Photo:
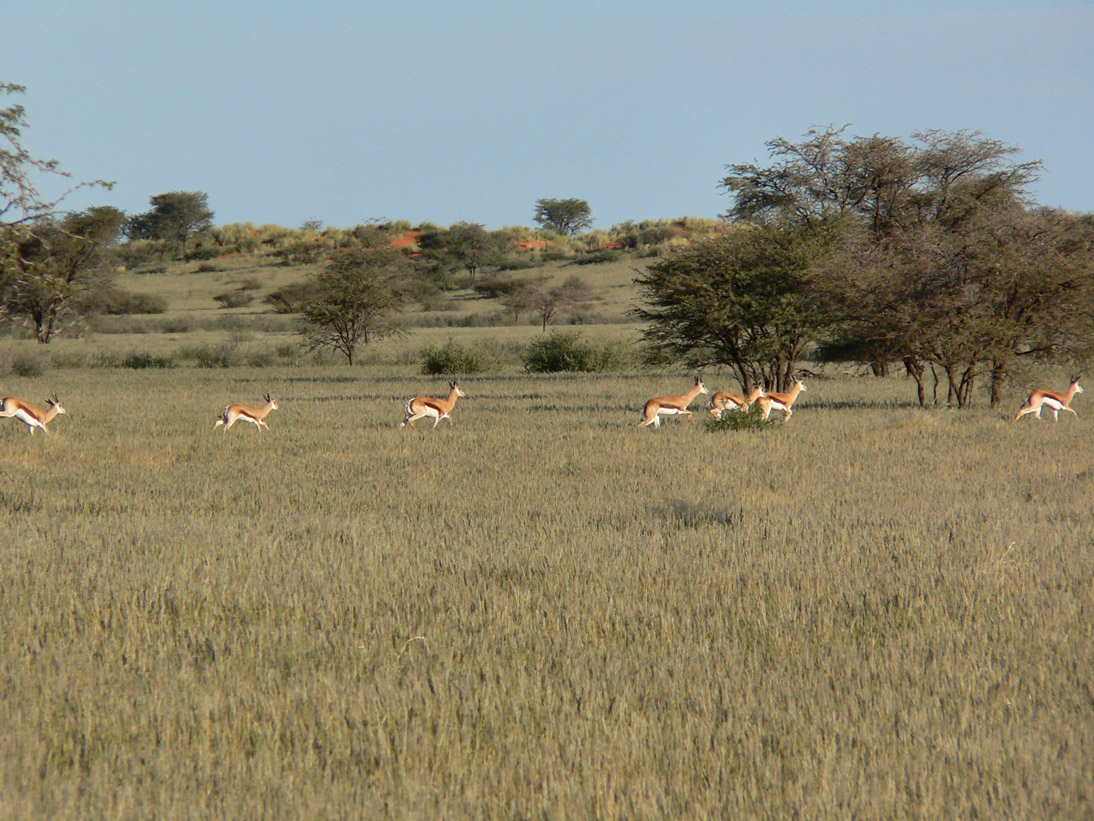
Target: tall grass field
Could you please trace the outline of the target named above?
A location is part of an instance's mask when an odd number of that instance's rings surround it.
[[[450,332],[427,328],[350,366],[283,356],[220,367],[99,367],[97,357],[153,347],[133,333],[60,341],[54,366],[3,376],[0,393],[39,403],[55,391],[68,412],[31,437],[17,419],[0,419],[0,816],[15,818],[466,818],[1090,817],[1094,807],[1094,407],[1076,398],[1077,417],[1011,420],[1023,397],[1001,410],[919,410],[904,378],[810,377],[790,421],[759,431],[708,431],[701,396],[693,420],[668,419],[659,430],[637,428],[646,398],[687,391],[695,374],[636,370],[569,376],[529,375],[512,366],[460,380],[466,395],[438,427],[398,428],[410,396],[447,394],[445,378],[419,375],[413,350]],[[258,405],[267,391],[280,403],[265,432],[242,423],[225,433],[213,424],[228,401]],[[517,344],[539,330],[458,329],[456,336]],[[287,345],[277,329],[238,342],[242,349]],[[724,374],[703,374],[711,390],[738,388]],[[185,342],[156,331],[166,356]]]

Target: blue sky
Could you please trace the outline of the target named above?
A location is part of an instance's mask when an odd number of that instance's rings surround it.
[[[344,228],[375,217],[447,225],[464,219],[494,227],[531,224],[535,201],[543,196],[588,199],[598,228],[629,220],[719,215],[730,203],[716,188],[729,163],[766,161],[765,141],[777,136],[797,138],[814,125],[849,124],[849,133],[909,137],[916,129],[975,130],[1023,149],[1019,159],[1045,162],[1033,195],[1045,205],[1094,212],[1094,3],[1025,0],[754,2],[572,0],[470,3],[423,0],[416,4],[360,2],[61,2],[41,1],[1,11],[0,81],[27,86],[25,143],[39,157],[56,159],[78,179],[114,179],[114,191],[73,195],[69,208],[108,203],[134,214],[148,209],[148,197],[170,190],[206,191],[217,223],[248,222],[296,227],[309,218]]]

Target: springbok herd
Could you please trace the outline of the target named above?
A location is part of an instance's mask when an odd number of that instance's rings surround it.
[[[801,378],[797,378],[789,392],[768,392],[759,386],[746,396],[717,391],[709,400],[709,412],[720,419],[726,411],[747,412],[753,404],[758,404],[763,412],[763,419],[767,420],[773,410],[782,411],[785,421],[791,417],[796,398],[807,389]],[[639,427],[660,427],[662,416],[683,415],[690,419],[692,415],[689,406],[699,394],[710,394],[702,379],[697,377],[694,387],[685,394],[652,398],[645,403]],[[422,396],[412,397],[404,407],[404,418],[398,427],[415,426],[415,421],[427,417],[433,419],[433,429],[444,419],[452,420],[451,413],[458,398],[466,395],[456,382],[452,380],[448,397],[444,399]],[[49,409],[45,411],[22,400],[10,397],[0,400],[0,418],[14,418],[28,425],[31,435],[37,427],[48,433],[48,425],[57,415],[66,413],[57,396],[46,399]],[[1076,375],[1065,393],[1042,389],[1034,390],[1013,421],[1031,413],[1040,418],[1042,409],[1048,407],[1053,413],[1054,421],[1058,421],[1060,410],[1077,415],[1069,405],[1075,395],[1084,392]],[[264,419],[273,411],[279,409],[279,404],[266,392],[264,405],[258,408],[237,404],[226,405],[213,429],[223,427],[226,433],[237,421],[243,420],[255,425],[259,432],[264,428],[269,429]]]

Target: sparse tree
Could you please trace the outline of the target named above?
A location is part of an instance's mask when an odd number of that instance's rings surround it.
[[[344,354],[352,366],[357,346],[398,331],[392,320],[405,303],[406,297],[402,289],[402,278],[405,273],[405,260],[399,252],[386,249],[351,249],[338,255],[312,280],[309,299],[300,310],[306,323],[303,333],[309,349],[330,348]]]
[[[573,237],[593,224],[590,206],[587,201],[575,198],[561,199],[542,198],[536,201],[534,221],[544,229],[559,234]]]
[[[543,332],[556,320],[559,315],[589,302],[592,298],[591,290],[586,283],[576,276],[572,276],[560,285],[549,289],[534,286],[528,296],[528,305],[539,316]]]
[[[40,194],[35,182],[37,176],[53,176],[70,179],[70,173],[61,170],[58,161],[35,158],[21,143],[22,130],[26,127],[25,109],[20,104],[13,104],[0,108],[0,240],[4,240],[3,233],[18,225],[34,222],[55,216],[63,199],[74,190],[85,187],[112,188],[112,183],[99,180],[74,184],[58,197],[51,199]],[[26,88],[17,84],[0,83],[0,97],[22,94]]]

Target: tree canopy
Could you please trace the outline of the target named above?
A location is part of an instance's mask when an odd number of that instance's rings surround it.
[[[190,238],[211,229],[214,212],[208,208],[208,195],[203,192],[191,192],[177,191],[152,196],[150,200],[151,210],[131,218],[128,231],[132,238],[156,240],[177,248],[180,253],[185,253],[186,245]]]
[[[36,222],[24,224],[12,237],[0,265],[0,312],[11,321],[34,328],[37,341],[46,344],[71,319],[90,309],[96,288],[104,283],[105,275],[100,269],[103,250],[118,241],[126,218],[120,210],[110,207],[95,207],[57,219],[41,217]]]
[[[399,252],[386,249],[366,249],[356,248],[339,253],[308,285],[308,297],[300,310],[307,325],[303,332],[309,348],[330,348],[343,354],[352,366],[357,346],[398,331],[392,320],[406,300],[400,280],[404,270],[404,258]]]
[[[587,201],[575,198],[559,199],[544,198],[536,201],[534,221],[544,229],[562,235],[574,236],[581,231],[591,226],[593,221],[590,207]]]
[[[650,323],[645,335],[652,351],[697,365],[714,362],[733,366],[747,391],[754,380],[783,384],[793,360],[814,343],[824,356],[852,356],[882,372],[895,359],[915,379],[920,403],[927,402],[923,379],[928,369],[945,380],[947,400],[962,408],[970,404],[978,377],[989,376],[993,404],[999,400],[1002,381],[1021,371],[1023,361],[1041,358],[1072,365],[1090,356],[1094,338],[1094,273],[1091,220],[1036,207],[1029,200],[1027,187],[1035,179],[1041,163],[1014,161],[1019,149],[973,132],[918,131],[910,142],[881,136],[846,138],[841,128],[813,129],[798,143],[781,138],[769,141],[770,165],[732,164],[720,187],[733,198],[725,218],[734,224],[722,237],[659,264],[638,280],[647,305],[637,315]]]

